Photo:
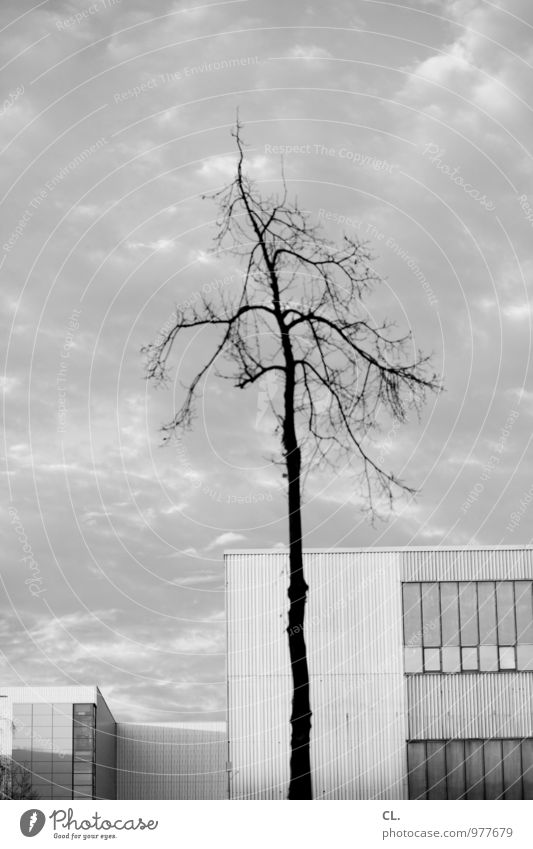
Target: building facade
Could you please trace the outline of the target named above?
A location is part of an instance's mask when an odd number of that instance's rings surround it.
[[[39,799],[228,799],[227,736],[225,723],[116,723],[98,687],[0,687],[0,798],[12,798],[13,785]]]
[[[44,799],[116,799],[116,731],[114,719],[98,687],[0,687],[0,701],[4,702],[8,731],[4,738],[4,757],[11,759],[11,768],[19,781],[24,777],[37,797]]]
[[[118,762],[118,799],[185,799],[208,800],[227,799],[229,795],[227,760],[227,735],[225,722],[181,723],[136,723],[130,722],[117,724]]]
[[[310,586],[306,622],[312,712],[311,753],[315,799],[533,799],[533,548],[488,548],[386,549],[310,551],[305,553],[306,578]],[[228,722],[231,798],[286,799],[288,779],[291,696],[291,679],[286,630],[287,617],[288,557],[284,551],[239,551],[226,554],[228,641]]]

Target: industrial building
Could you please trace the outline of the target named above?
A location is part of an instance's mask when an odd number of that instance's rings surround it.
[[[131,723],[117,723],[117,737],[118,799],[187,799],[206,800],[227,799],[229,795],[227,760],[227,735],[225,722],[174,723]]]
[[[116,731],[114,718],[97,686],[74,686],[70,687],[14,687],[0,688],[2,728],[0,756],[10,760],[17,781],[24,777],[36,797],[46,799],[113,799],[117,797],[116,780]]]
[[[308,550],[303,557],[309,590],[306,625],[312,713],[311,756],[315,799],[533,799],[533,548],[525,547]],[[232,551],[226,554],[228,646],[228,727],[232,799],[284,799],[288,788],[291,678],[286,632],[289,572],[287,551]]]
[[[19,782],[24,778],[26,789],[41,799],[228,799],[227,738],[225,723],[140,723],[116,722],[97,686],[70,686],[66,687],[0,687],[0,763],[9,765],[8,771],[0,771],[0,796],[10,796],[9,781]]]
[[[315,799],[533,799],[533,547],[516,547],[317,550],[304,553],[309,592],[306,625],[312,711],[311,756]],[[285,799],[288,789],[292,684],[286,632],[289,568],[287,550],[227,552],[226,556],[228,723],[117,723],[97,687],[0,687],[0,757],[11,759],[31,776],[32,789],[42,799]]]

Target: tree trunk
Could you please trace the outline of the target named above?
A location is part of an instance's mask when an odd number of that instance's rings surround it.
[[[291,720],[291,745],[289,799],[312,799],[312,784],[310,758],[310,741],[311,717],[307,653],[304,635],[304,620],[308,586],[304,578],[302,535],[300,480],[301,458],[295,430],[293,405],[294,395],[294,381],[287,369],[285,393],[284,445],[285,449],[288,481],[290,581],[288,595],[290,601],[287,631],[293,683],[293,694]]]

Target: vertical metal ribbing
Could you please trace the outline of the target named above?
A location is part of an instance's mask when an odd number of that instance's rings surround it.
[[[406,797],[405,702],[403,675],[399,557],[395,552],[306,552],[305,557],[306,578],[310,587],[306,624],[313,715],[311,755],[316,799],[382,798]],[[228,654],[230,737],[234,798],[285,798],[288,756],[288,718],[290,711],[290,671],[286,641],[286,555],[282,552],[227,554],[228,596]]]

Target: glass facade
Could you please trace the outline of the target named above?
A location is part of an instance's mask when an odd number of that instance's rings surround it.
[[[94,798],[95,742],[95,705],[60,703],[49,704],[39,703],[13,704],[13,760],[27,771],[31,777],[32,789],[41,799]]]
[[[486,672],[518,670],[523,671],[533,670],[533,581],[477,581],[411,582],[402,584],[403,602],[404,668],[407,674],[430,672],[452,673],[477,671]]]
[[[533,738],[520,739],[458,740],[438,740],[412,741],[407,743],[409,799],[430,799],[445,800],[449,799],[512,800],[533,799]]]

